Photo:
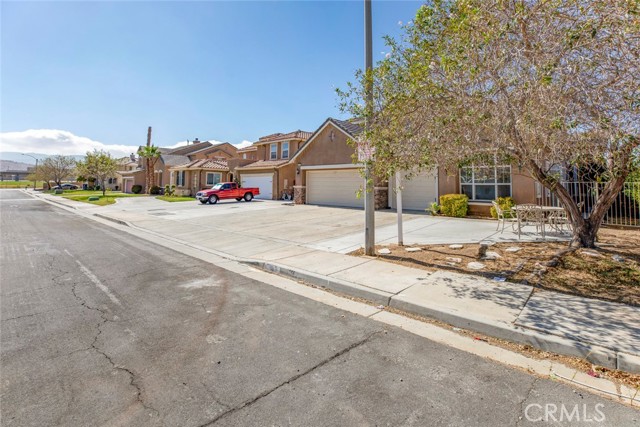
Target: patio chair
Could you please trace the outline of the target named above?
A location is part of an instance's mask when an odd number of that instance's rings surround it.
[[[520,239],[522,231],[522,227],[531,225],[535,225],[536,229],[536,233],[541,232],[544,239],[544,228],[546,221],[546,217],[543,212],[541,206],[533,204],[522,204],[517,206],[517,209],[514,209],[517,218],[518,238]]]
[[[504,210],[496,201],[492,201],[492,204],[496,212],[497,216],[498,222],[496,230],[500,229],[500,225],[502,222],[502,228],[501,233],[505,232],[504,231],[505,223],[508,221],[512,223],[512,227],[514,230],[517,223],[517,218],[514,211],[511,209]]]

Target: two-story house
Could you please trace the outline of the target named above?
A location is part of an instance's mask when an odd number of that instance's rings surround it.
[[[297,130],[286,134],[278,133],[262,137],[251,146],[255,148],[255,161],[235,168],[240,177],[240,181],[243,187],[257,187],[261,190],[259,198],[268,199],[280,199],[284,196],[291,199],[293,195],[293,189],[296,177],[296,166],[289,161],[299,148],[313,133]],[[254,152],[245,149],[241,154],[246,154]]]

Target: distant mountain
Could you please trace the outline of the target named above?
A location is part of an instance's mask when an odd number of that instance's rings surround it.
[[[0,160],[14,161],[20,163],[26,163],[30,165],[35,165],[35,160],[29,156],[33,156],[41,160],[42,160],[50,156],[50,155],[39,153],[23,153],[30,155],[28,156],[22,153],[14,152],[0,152]],[[72,155],[76,160],[83,160],[85,156],[79,155]]]
[[[4,172],[7,171],[23,171],[27,172],[28,168],[33,167],[33,165],[28,163],[12,161],[10,160],[0,160],[0,171]]]

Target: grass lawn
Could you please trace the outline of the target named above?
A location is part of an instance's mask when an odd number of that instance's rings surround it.
[[[157,196],[156,199],[168,202],[182,202],[193,201],[197,200],[193,197],[179,196]]]
[[[146,196],[141,194],[132,194],[113,191],[107,191],[104,197],[102,195],[102,191],[78,190],[66,190],[61,194],[56,195],[71,200],[78,201],[101,206],[107,205],[115,203],[117,198],[128,197],[133,197]],[[99,199],[94,201],[89,201],[89,197],[99,197]]]
[[[567,243],[553,242],[529,242],[497,243],[489,247],[489,251],[497,252],[500,257],[494,260],[482,260],[478,258],[478,244],[464,244],[462,249],[452,249],[447,245],[412,245],[423,250],[415,252],[408,252],[406,247],[400,247],[396,245],[378,246],[377,250],[384,248],[391,250],[389,254],[379,254],[378,259],[429,271],[442,270],[483,276],[488,278],[503,277],[509,282],[530,284],[537,289],[545,289],[564,293],[640,306],[640,230],[631,230],[601,229],[598,236],[598,249],[594,250],[581,249],[561,256],[556,263],[550,263],[556,254],[567,247]],[[468,262],[482,262],[486,267],[481,270],[474,270],[467,267]],[[512,247],[520,248],[517,252],[509,252],[505,250]],[[362,249],[351,254],[362,255]]]
[[[33,181],[19,180],[21,181],[6,180],[4,181],[0,181],[0,188],[19,188],[23,189],[26,187],[33,188]],[[37,181],[36,185],[38,186],[36,187],[41,189],[43,185],[43,181]]]

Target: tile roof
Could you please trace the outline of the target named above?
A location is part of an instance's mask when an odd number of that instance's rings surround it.
[[[193,152],[202,150],[213,145],[210,141],[203,142],[193,143],[186,146],[176,148],[170,151],[171,154],[183,155],[187,155]]]
[[[266,136],[261,137],[255,144],[259,144],[283,140],[294,139],[300,139],[305,140],[309,138],[312,134],[312,132],[301,131],[300,129],[295,131],[284,134],[280,133],[273,134]]]
[[[238,154],[239,153],[252,151],[256,151],[257,149],[258,148],[254,145],[253,145],[239,149],[237,149]]]
[[[199,159],[183,164],[175,166],[175,168],[186,169],[200,169],[223,170],[228,170],[228,165],[226,160],[218,159]]]
[[[236,169],[265,169],[276,168],[289,162],[289,160],[260,160],[238,168]]]
[[[162,162],[167,166],[175,166],[187,163],[191,160],[185,155],[166,154],[162,154],[161,157]]]
[[[330,121],[347,133],[352,136],[355,136],[363,131],[363,127],[359,124],[355,123],[351,121],[335,119],[333,118],[329,118]]]

